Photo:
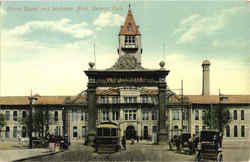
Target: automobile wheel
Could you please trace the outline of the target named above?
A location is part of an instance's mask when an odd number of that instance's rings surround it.
[[[219,152],[217,156],[217,162],[223,162],[223,157],[221,152]]]
[[[195,162],[200,162],[201,160],[200,156],[200,152],[196,152],[195,157]]]

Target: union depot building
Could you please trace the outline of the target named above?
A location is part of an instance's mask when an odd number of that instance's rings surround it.
[[[228,100],[221,100],[221,95],[209,95],[210,85],[209,81],[210,63],[208,60],[204,60],[197,68],[201,67],[202,73],[202,95],[177,95],[167,86],[166,77],[172,77],[170,71],[164,68],[165,64],[163,61],[159,63],[159,69],[149,69],[142,67],[141,62],[142,53],[141,38],[142,34],[137,25],[129,8],[126,19],[118,35],[119,45],[117,50],[119,58],[112,67],[107,67],[107,69],[96,69],[94,63],[89,63],[89,68],[84,73],[88,78],[87,89],[75,96],[40,96],[37,101],[33,103],[33,110],[43,110],[49,112],[52,121],[49,127],[50,134],[59,135],[67,134],[71,142],[79,142],[84,141],[90,136],[94,136],[96,132],[96,128],[101,122],[110,121],[118,124],[121,136],[125,136],[129,139],[138,136],[143,139],[151,139],[154,132],[158,133],[160,139],[164,140],[182,132],[189,132],[193,135],[206,128],[204,121],[209,109],[224,108],[229,111],[232,121],[224,129],[224,140],[249,140],[250,131],[248,126],[250,125],[250,95],[223,95]],[[15,139],[19,135],[24,137],[28,137],[28,129],[18,121],[23,118],[30,112],[29,96],[19,96],[17,97],[0,97],[0,113],[4,113],[7,123],[1,131],[1,138],[8,139]]]

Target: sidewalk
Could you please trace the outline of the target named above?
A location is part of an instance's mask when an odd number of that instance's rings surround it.
[[[50,151],[49,153],[49,149],[39,148],[37,149],[31,149],[15,150],[1,150],[0,153],[0,162],[8,162],[22,159],[29,158],[37,156],[52,154],[51,153]]]

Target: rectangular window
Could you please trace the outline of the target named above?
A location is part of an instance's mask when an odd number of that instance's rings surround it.
[[[195,134],[198,135],[199,133],[199,126],[197,124],[195,127]]]
[[[143,103],[148,103],[148,96],[141,96],[142,102]]]
[[[182,119],[184,120],[188,120],[188,111],[187,110],[183,110],[182,113]]]
[[[199,110],[195,110],[195,120],[199,120]]]
[[[153,104],[158,104],[158,100],[157,96],[153,96],[155,97],[152,97],[152,100]]]
[[[143,111],[143,116],[142,120],[149,120],[149,112],[147,111]]]
[[[179,111],[177,110],[173,111],[172,110],[172,114],[173,120],[179,120]]]
[[[110,103],[109,102],[109,97],[107,96],[101,96],[101,103],[106,104]]]
[[[125,121],[126,120],[136,120],[136,116],[137,110],[124,110]]]
[[[157,117],[158,113],[157,115],[157,111],[152,111],[152,120],[158,120]]]
[[[86,127],[84,125],[82,128],[82,137],[86,137]]]
[[[109,120],[109,111],[105,110],[103,112],[103,118],[104,122],[105,120]]]
[[[126,110],[124,111],[125,115],[124,113],[125,117],[125,120],[128,120],[128,110]]]
[[[112,103],[115,104],[119,104],[120,102],[120,97],[118,96],[113,96],[112,99]]]
[[[14,126],[13,129],[13,137],[16,138],[17,136],[17,126]]]
[[[244,120],[244,110],[241,110],[241,120]]]
[[[10,111],[6,111],[5,113],[5,117],[6,121],[10,120]]]
[[[81,114],[81,121],[84,121],[85,119],[85,113],[82,109]]]
[[[73,128],[73,137],[77,137],[77,127],[75,125]]]
[[[112,120],[119,120],[119,112],[115,111],[113,111],[112,114]]]
[[[77,111],[78,110],[74,109],[72,111],[72,121],[77,121]]]
[[[13,120],[16,121],[18,120],[18,113],[19,112],[15,111],[13,113]]]
[[[133,103],[137,103],[137,97],[132,97],[132,101]]]
[[[124,103],[129,103],[129,101],[128,97],[124,97]]]
[[[58,136],[59,134],[59,128],[60,127],[56,126],[55,131],[55,136]]]

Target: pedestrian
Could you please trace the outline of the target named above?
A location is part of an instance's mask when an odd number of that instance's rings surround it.
[[[126,140],[125,136],[123,136],[122,143],[123,148],[126,150]]]
[[[139,137],[137,135],[137,143],[139,143]]]
[[[180,137],[179,135],[176,139],[176,145],[177,151],[180,151]]]
[[[220,131],[219,138],[219,147],[222,148],[223,135],[222,131],[221,133]]]

